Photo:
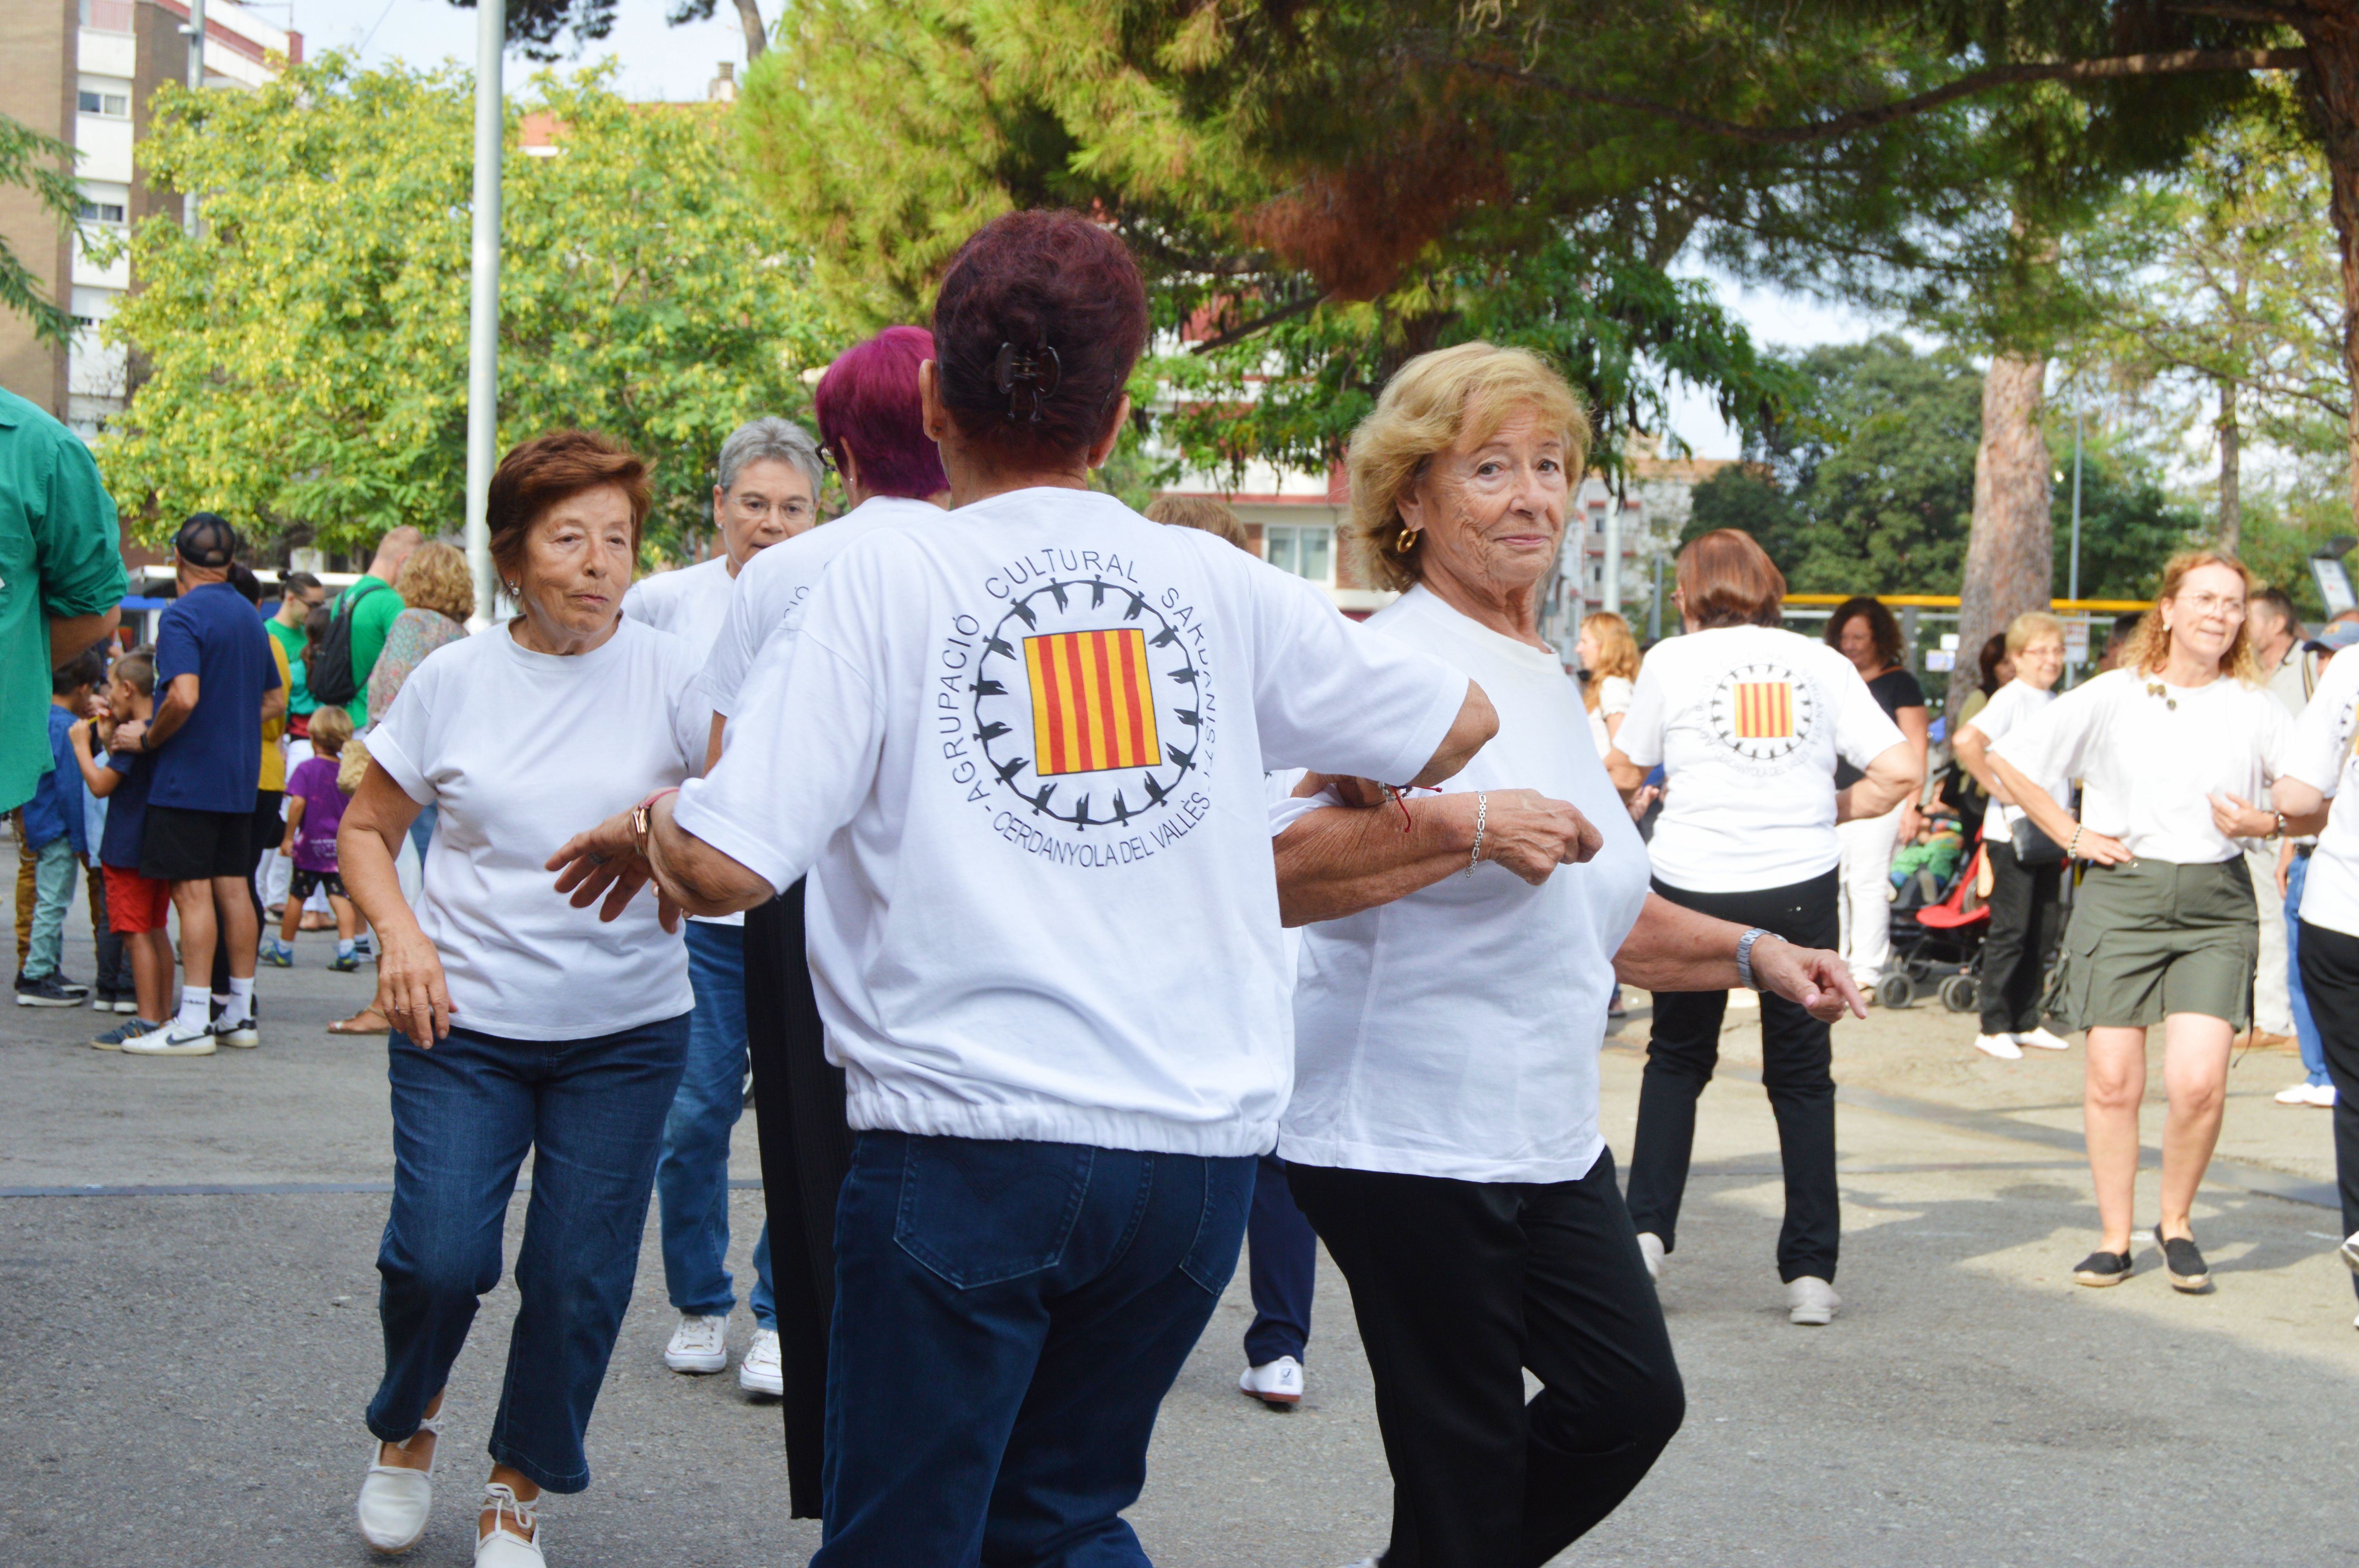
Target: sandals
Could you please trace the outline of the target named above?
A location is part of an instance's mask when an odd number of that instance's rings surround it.
[[[492,1530],[478,1539],[474,1559],[476,1568],[546,1568],[541,1546],[544,1532],[536,1517],[537,1498],[529,1501],[519,1499],[508,1485],[492,1481],[485,1486],[482,1508],[493,1513]]]
[[[328,1033],[342,1035],[382,1035],[389,1033],[389,1022],[372,1004],[350,1018],[331,1022],[327,1027]]]
[[[449,1413],[447,1402],[441,1413],[419,1422],[419,1430],[437,1436],[435,1450],[425,1471],[383,1464],[381,1444],[364,1476],[355,1509],[361,1533],[374,1551],[389,1555],[407,1552],[423,1536],[430,1513],[433,1469],[441,1455],[440,1429]]]

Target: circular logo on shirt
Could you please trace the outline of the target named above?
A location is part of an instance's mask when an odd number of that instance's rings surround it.
[[[1707,706],[1707,720],[1717,738],[1741,756],[1752,762],[1772,762],[1790,754],[1809,738],[1817,717],[1813,689],[1791,668],[1780,664],[1766,662],[1738,665],[1721,677]]]
[[[1168,815],[1201,784],[1208,732],[1206,676],[1180,622],[1131,584],[1103,574],[1073,578],[1058,575],[1010,591],[997,622],[984,631],[975,652],[971,693],[972,738],[982,749],[985,784],[1012,800],[1018,818],[1120,836]]]

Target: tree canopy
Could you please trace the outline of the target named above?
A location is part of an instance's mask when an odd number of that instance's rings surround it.
[[[65,229],[80,231],[81,188],[70,172],[75,156],[71,148],[0,114],[0,185],[27,189],[51,222]],[[38,341],[63,346],[76,330],[72,314],[66,305],[43,291],[34,273],[4,237],[0,239],[0,310],[25,317]]]
[[[400,523],[440,532],[458,525],[465,465],[472,81],[458,70],[358,70],[334,55],[249,93],[159,92],[147,157],[158,183],[206,191],[204,233],[193,240],[169,222],[150,220],[131,241],[142,283],[108,325],[146,372],[99,453],[110,487],[149,533],[200,506],[347,548]],[[700,518],[713,451],[731,427],[756,414],[797,414],[809,401],[799,371],[825,361],[834,343],[808,290],[805,266],[777,219],[737,179],[717,106],[625,104],[597,70],[570,80],[543,75],[511,110],[505,172],[499,443],[566,425],[601,428],[657,460],[656,549]],[[556,127],[547,157],[519,152],[516,127],[527,113]]]

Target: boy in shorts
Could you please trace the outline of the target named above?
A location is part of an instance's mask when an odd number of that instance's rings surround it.
[[[170,883],[141,875],[138,870],[145,836],[145,807],[156,762],[154,754],[136,750],[136,741],[152,715],[155,666],[152,652],[143,647],[116,660],[104,696],[105,717],[75,724],[69,739],[84,784],[109,806],[100,851],[110,927],[125,940],[133,972],[137,1012],[130,1021],[93,1039],[94,1048],[119,1050],[125,1040],[156,1031],[170,1016],[174,957],[165,925],[170,906]],[[103,765],[94,762],[94,741],[109,753]]]
[[[353,972],[361,966],[356,948],[357,914],[338,874],[336,838],[346,801],[337,785],[340,754],[352,733],[352,722],[342,708],[321,707],[311,715],[309,736],[312,755],[295,769],[288,781],[285,806],[286,827],[280,852],[291,861],[292,869],[279,934],[260,954],[260,962],[277,968],[290,968],[304,903],[315,888],[325,892],[335,919],[338,938],[336,955],[328,967],[339,972]]]

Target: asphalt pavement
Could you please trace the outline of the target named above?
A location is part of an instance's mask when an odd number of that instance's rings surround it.
[[[1825,1330],[1788,1326],[1771,1257],[1780,1201],[1774,1126],[1748,1070],[1750,1018],[1733,1014],[1728,1074],[1704,1098],[1695,1183],[1661,1290],[1690,1393],[1687,1426],[1620,1512],[1559,1561],[1582,1564],[1945,1565],[2215,1563],[2299,1568],[2358,1560],[2359,1351],[2352,1277],[2332,1257],[2338,1217],[2319,1204],[2331,1158],[2324,1114],[2271,1107],[2284,1063],[2240,1064],[2224,1165],[2196,1213],[2218,1283],[2201,1298],[2171,1292],[2148,1246],[2130,1283],[2101,1292],[2073,1286],[2068,1269],[2094,1241],[2086,1173],[2071,1145],[2081,1054],[1993,1065],[1963,1049],[1972,1023],[1920,1007],[1839,1031],[1845,1226],[1842,1316]],[[139,1060],[87,1049],[92,1012],[10,1009],[0,1033],[0,1564],[180,1568],[369,1563],[350,1509],[371,1445],[360,1419],[380,1368],[373,1266],[390,1173],[382,1043],[326,1035],[374,982],[324,971],[332,941],[307,935],[294,971],[264,974],[264,1046],[196,1060]],[[1382,1547],[1390,1494],[1346,1290],[1323,1262],[1305,1404],[1290,1414],[1266,1411],[1234,1390],[1248,1307],[1241,1272],[1165,1408],[1135,1526],[1162,1568],[1335,1568]],[[593,1485],[544,1512],[553,1568],[801,1564],[816,1546],[815,1526],[786,1519],[778,1409],[722,1378],[681,1378],[660,1364],[669,1325],[651,1214],[636,1299],[589,1436]],[[440,1515],[409,1563],[467,1563],[473,1494],[516,1298],[506,1281],[487,1299],[454,1379]],[[1643,1010],[1604,1054],[1607,1136],[1626,1152],[1645,1028]],[[750,1186],[734,1194],[733,1265],[744,1288],[761,1200]],[[756,1177],[750,1111],[734,1171]],[[88,978],[88,944],[77,937],[67,968]]]

